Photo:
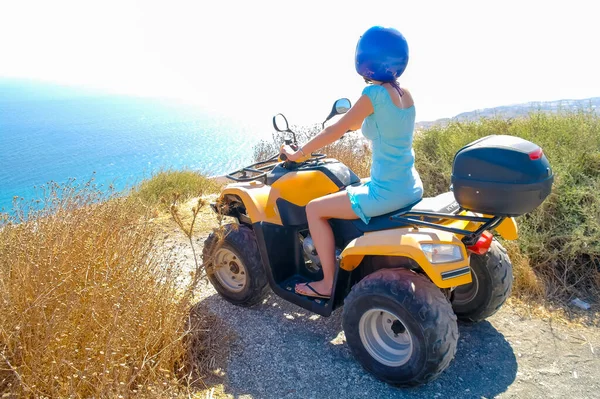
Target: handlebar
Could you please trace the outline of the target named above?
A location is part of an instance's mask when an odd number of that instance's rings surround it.
[[[280,152],[279,157],[280,160],[285,162],[285,166],[292,164],[308,162],[309,161],[317,161],[326,158],[326,154],[316,153],[312,153],[309,155],[311,156],[306,159],[302,160],[298,162],[293,161],[289,161],[286,155]]]
[[[298,151],[299,146],[295,143],[292,143],[287,140],[286,141],[286,145],[289,145],[294,151]],[[286,155],[282,153],[280,153],[279,158],[280,160],[285,161],[287,162],[288,160]],[[292,162],[291,160],[290,162]]]

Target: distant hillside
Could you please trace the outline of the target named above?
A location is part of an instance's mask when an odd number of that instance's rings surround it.
[[[577,110],[581,109],[588,110],[600,111],[600,97],[575,100],[568,99],[544,102],[534,102],[481,109],[462,113],[452,118],[444,118],[433,121],[423,121],[416,124],[418,129],[424,129],[437,124],[444,125],[453,120],[464,121],[469,121],[478,120],[481,118],[491,118],[496,117],[513,118],[527,115],[530,111],[555,112],[562,110]]]

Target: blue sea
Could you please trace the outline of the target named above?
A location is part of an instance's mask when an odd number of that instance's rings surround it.
[[[253,154],[252,147],[261,139],[270,137],[269,120],[262,125],[247,123],[232,117],[212,115],[195,106],[161,100],[102,94],[86,90],[18,80],[0,79],[0,210],[11,211],[14,196],[28,200],[35,199],[40,195],[38,187],[50,181],[65,182],[72,177],[83,183],[95,175],[95,181],[105,187],[112,183],[118,191],[130,187],[158,170],[188,168],[211,175],[222,174],[250,162]]]

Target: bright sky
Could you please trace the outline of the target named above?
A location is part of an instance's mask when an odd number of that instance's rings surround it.
[[[359,36],[372,25],[392,26],[402,31],[409,43],[410,61],[400,83],[410,89],[416,101],[418,120],[431,120],[475,109],[522,102],[600,96],[600,36],[597,29],[600,2],[590,0],[546,1],[522,0],[456,1],[328,1],[269,1],[197,0],[193,1],[61,0],[0,0],[0,77],[23,77],[74,85],[82,85],[119,93],[169,97],[197,103],[205,108],[268,118],[278,112],[285,112],[291,122],[318,122],[328,111],[335,98],[348,97],[355,103],[364,84],[354,69],[354,50]]]

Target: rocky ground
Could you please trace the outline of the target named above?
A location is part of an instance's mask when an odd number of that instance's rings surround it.
[[[209,283],[202,283],[199,292],[200,305],[223,321],[223,325],[233,336],[217,364],[221,363],[223,377],[212,386],[216,388],[216,397],[253,398],[513,398],[600,398],[600,331],[594,327],[584,327],[559,323],[550,318],[544,319],[522,316],[508,305],[487,321],[475,324],[459,324],[460,337],[456,357],[448,369],[436,380],[424,386],[411,389],[397,389],[377,380],[370,375],[353,359],[341,329],[341,311],[336,311],[329,319],[314,315],[271,294],[264,302],[251,308],[242,308],[229,304],[217,294]],[[190,243],[171,241],[168,248],[184,264],[193,265]],[[195,241],[197,250],[207,235],[202,233]]]
[[[373,378],[355,362],[345,342],[341,326],[341,312],[337,311],[329,318],[317,317],[274,296],[270,297],[262,304],[250,309],[239,308],[229,304],[215,294],[210,286],[205,286],[203,293],[206,307],[227,323],[238,334],[231,347],[223,391],[237,398],[492,398],[587,398],[600,397],[600,335],[597,330],[569,328],[534,319],[523,319],[507,306],[485,322],[474,324],[459,324],[460,338],[455,360],[441,377],[425,386],[406,390],[392,387]]]

